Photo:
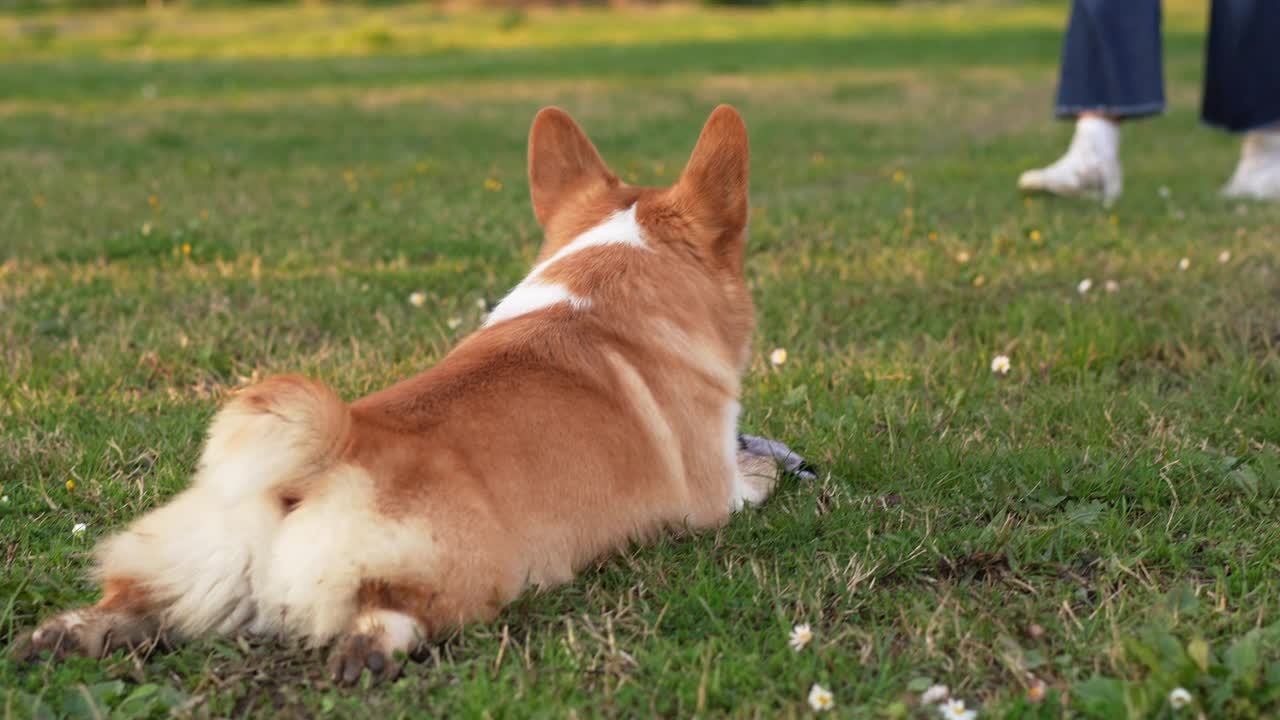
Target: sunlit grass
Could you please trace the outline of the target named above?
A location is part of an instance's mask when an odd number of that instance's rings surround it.
[[[514,15],[417,7],[40,15],[4,19],[4,33],[37,22],[59,26],[45,46],[0,44],[0,133],[0,499],[0,642],[56,609],[94,599],[86,574],[90,543],[175,493],[189,478],[210,413],[237,387],[275,372],[304,372],[353,399],[436,363],[528,269],[540,242],[524,183],[528,123],[539,106],[560,103],[583,123],[610,164],[627,182],[667,184],[677,175],[710,108],[729,101],[744,112],[752,139],[752,210],[747,268],[760,320],[743,393],[743,427],[796,445],[824,470],[816,483],[786,480],[773,500],[717,532],[635,548],[554,591],[524,596],[496,622],[459,633],[390,687],[339,692],[321,680],[319,652],[202,640],[155,655],[26,667],[0,657],[0,709],[20,718],[38,696],[57,713],[156,718],[177,707],[196,716],[803,716],[812,683],[835,693],[833,716],[929,719],[918,693],[940,681],[991,717],[1036,718],[1162,716],[1172,687],[1185,685],[1211,717],[1275,717],[1274,667],[1280,653],[1274,578],[1280,570],[1280,389],[1279,207],[1225,201],[1216,192],[1236,161],[1237,140],[1197,126],[1203,4],[1177,1],[1169,10],[1169,116],[1125,128],[1126,193],[1116,208],[1016,195],[1017,172],[1058,153],[1070,129],[1049,119],[1063,6],[992,3],[723,11],[686,8]],[[798,622],[816,633],[801,653],[786,644]],[[1008,375],[991,373],[996,354],[1010,358]]]
[[[759,10],[710,9],[680,5],[610,10],[590,9],[506,11],[438,8],[426,3],[386,8],[327,6],[244,8],[229,10],[196,10],[180,7],[111,11],[88,15],[54,14],[0,18],[0,34],[12,40],[0,46],[0,59],[94,56],[148,60],[195,58],[270,58],[432,53],[467,49],[558,48],[678,43],[694,41],[847,37],[919,32],[955,34],[1017,30],[1059,30],[1064,24],[1063,8],[1051,4],[984,3],[912,3],[901,9],[884,6],[790,6]],[[1202,29],[1205,15],[1192,0],[1171,3],[1165,27],[1176,32]]]

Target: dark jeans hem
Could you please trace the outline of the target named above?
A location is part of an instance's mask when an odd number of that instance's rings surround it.
[[[1159,114],[1165,112],[1165,102],[1152,102],[1132,105],[1059,105],[1055,107],[1055,116],[1059,118],[1073,118],[1085,112],[1090,112],[1124,118],[1135,118]]]
[[[1245,133],[1257,130],[1263,130],[1269,128],[1280,128],[1280,116],[1270,120],[1254,124],[1239,125],[1220,122],[1202,117],[1200,122],[1208,127],[1232,133]]]

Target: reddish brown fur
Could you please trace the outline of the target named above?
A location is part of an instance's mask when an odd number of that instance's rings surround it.
[[[637,188],[619,182],[569,115],[551,107],[538,114],[530,133],[529,168],[533,209],[546,234],[539,263],[615,213],[633,206],[645,247],[597,244],[546,266],[539,277],[589,301],[579,308],[562,302],[494,323],[466,338],[434,368],[348,405],[319,383],[291,376],[274,378],[246,391],[216,418],[207,450],[215,477],[228,457],[299,458],[277,477],[257,478],[251,466],[236,465],[223,482],[239,493],[270,492],[282,515],[281,527],[305,515],[324,523],[325,498],[364,498],[372,485],[371,525],[406,528],[393,551],[421,554],[420,561],[359,579],[358,589],[339,598],[340,607],[354,599],[356,619],[384,609],[416,619],[423,633],[439,633],[464,622],[491,618],[529,584],[548,585],[570,580],[576,570],[606,553],[665,530],[717,526],[744,496],[733,447],[739,379],[748,357],[754,315],[742,268],[748,212],[746,130],[736,112],[723,105],[710,115],[682,177],[671,188]],[[109,572],[100,609],[132,613],[154,609],[142,585]],[[354,627],[339,649],[338,675],[347,679],[372,652]],[[71,626],[57,617],[35,636],[51,643]],[[343,549],[356,558],[364,548]]]
[[[746,216],[746,136],[736,112],[722,107],[708,121],[684,177],[671,189],[637,188],[620,184],[573,122],[557,110],[541,113],[531,132],[530,169],[534,211],[547,230],[541,261],[612,213],[633,205],[653,252],[608,245],[591,249],[549,267],[544,275],[593,302],[590,317],[578,317],[569,307],[553,307],[477,332],[429,371],[352,404],[352,442],[343,459],[365,467],[378,485],[379,509],[390,517],[427,517],[442,547],[457,549],[437,575],[449,582],[432,588],[379,581],[378,588],[396,587],[420,601],[414,614],[432,629],[493,614],[520,590],[527,574],[565,580],[586,562],[663,528],[716,525],[728,516],[727,478],[719,456],[721,421],[702,409],[735,397],[753,323],[751,301],[741,271]],[[653,457],[663,452],[645,438],[644,421],[619,388],[601,347],[620,355],[639,373],[675,422],[688,478],[669,478],[653,472]],[[693,367],[661,338],[638,332],[636,317],[662,318],[705,347],[731,371],[717,379]],[[411,604],[389,596],[387,591],[361,601],[412,612]]]
[[[96,605],[97,609],[135,613],[142,613],[151,609],[152,603],[144,587],[134,579],[128,578],[111,578],[103,581],[102,597]]]

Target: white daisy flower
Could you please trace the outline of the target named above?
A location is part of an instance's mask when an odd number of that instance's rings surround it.
[[[949,690],[948,686],[940,684],[935,684],[926,689],[920,696],[921,703],[927,705],[933,705],[941,703],[945,701],[949,698]]]
[[[455,329],[461,325],[461,319],[457,317],[450,317],[447,321],[447,325],[450,330]]]
[[[808,696],[808,701],[812,709],[817,712],[821,712],[829,710],[834,706],[834,696],[830,691],[815,683],[812,686]]]
[[[11,501],[8,495],[2,495],[4,496],[0,496],[0,504],[7,504]]]
[[[977,716],[977,711],[970,709],[966,709],[964,700],[952,699],[939,707],[942,716],[947,720],[974,720]]]
[[[1218,258],[1218,262],[1222,264],[1228,263],[1231,259],[1231,252],[1228,250],[1224,250],[1219,253]]]
[[[73,526],[72,531],[72,535],[80,535],[84,534],[87,530],[87,525],[84,523],[78,523]]]
[[[415,291],[409,295],[408,302],[415,307],[422,307],[425,303],[427,299],[426,293],[421,291]]]
[[[1161,198],[1169,198],[1171,195],[1171,190],[1166,186],[1162,186],[1158,189],[1158,193]]]
[[[991,372],[1001,375],[1007,375],[1011,369],[1011,363],[1010,358],[1006,355],[996,355],[991,362]]]
[[[769,354],[769,360],[775,367],[783,364],[788,360],[788,353],[786,349],[782,348],[776,348]]]
[[[1191,694],[1184,688],[1178,687],[1170,692],[1168,700],[1170,705],[1175,711],[1183,708],[1192,703],[1193,699]]]
[[[1182,257],[1178,263],[1178,268],[1180,271],[1184,271],[1188,269],[1191,265],[1191,261],[1186,257]]]
[[[1092,285],[1092,280],[1089,278],[1085,278],[1080,281],[1077,286],[1077,292],[1082,295],[1086,294],[1091,289]]]
[[[796,624],[790,633],[788,642],[791,648],[797,652],[803,649],[807,644],[813,640],[814,634],[808,624]]]
[[[488,309],[487,302],[484,298],[479,298],[476,302],[476,306],[478,310],[484,311]]]

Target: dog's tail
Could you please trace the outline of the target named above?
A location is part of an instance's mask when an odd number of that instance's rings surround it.
[[[352,423],[349,407],[326,385],[297,376],[284,375],[271,378],[245,390],[220,411],[212,422],[196,479],[196,485],[209,487],[230,505],[246,498],[272,493],[279,495],[286,505],[301,498],[313,481],[334,464],[347,443]]]

